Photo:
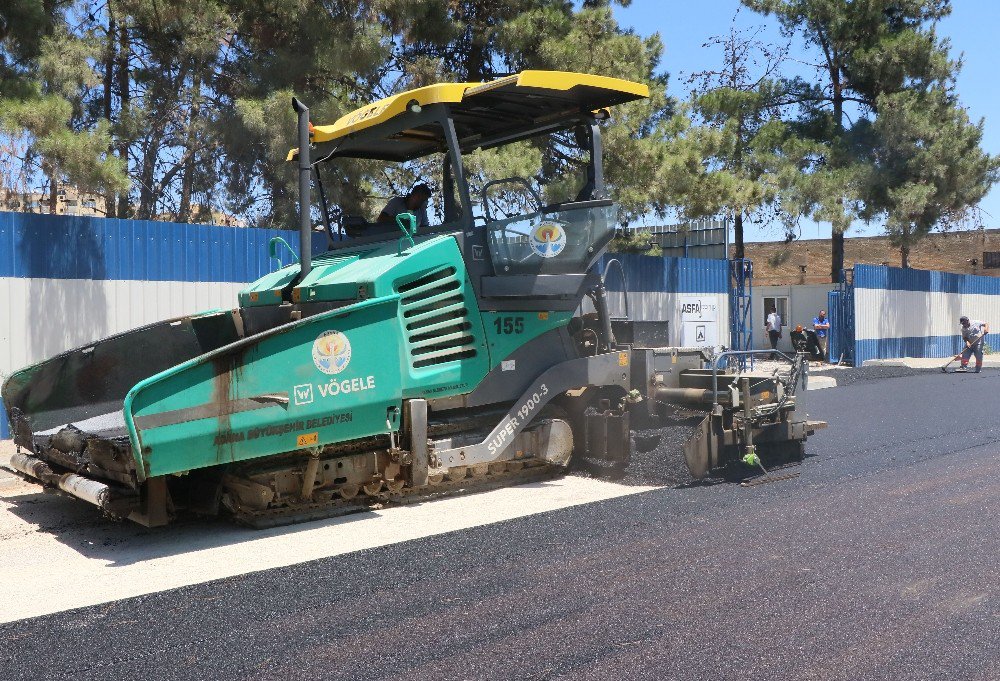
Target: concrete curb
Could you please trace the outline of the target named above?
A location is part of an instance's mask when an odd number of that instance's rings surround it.
[[[939,358],[913,358],[909,357],[886,359],[874,359],[864,361],[862,366],[904,367],[914,369],[928,369],[937,368],[945,365],[953,357],[947,356]],[[1000,368],[1000,357],[995,356],[985,356],[983,364],[984,368]]]
[[[837,387],[838,383],[834,377],[811,374],[808,379],[807,390],[817,390]]]

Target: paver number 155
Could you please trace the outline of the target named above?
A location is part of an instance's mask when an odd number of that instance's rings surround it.
[[[507,335],[524,333],[524,319],[520,317],[507,317],[496,317],[493,321],[497,333]]]

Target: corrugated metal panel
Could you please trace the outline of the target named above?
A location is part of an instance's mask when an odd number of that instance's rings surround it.
[[[280,235],[294,245],[296,232],[264,229],[0,212],[0,299],[8,301],[0,315],[8,333],[0,337],[0,375],[105,336],[173,316],[235,305],[235,294],[242,285],[274,269],[267,255],[267,242]],[[607,255],[600,264],[601,272],[611,257],[619,258],[625,268],[631,292],[722,294],[728,293],[728,261],[690,258],[663,258],[632,254]],[[674,319],[676,304],[672,295],[667,299],[655,296],[635,301],[638,319]],[[720,298],[720,338],[726,338],[727,302],[723,294]],[[611,291],[622,291],[620,277],[612,273],[607,281]],[[314,253],[325,251],[325,237],[314,239]],[[0,416],[0,433],[7,435],[5,419]]]
[[[691,258],[676,259],[678,273],[677,278],[678,292],[697,292],[728,293],[729,285],[729,269],[727,260],[710,260]]]
[[[925,357],[934,358],[945,358],[956,354],[961,351],[963,343],[957,334],[949,336],[932,336],[868,339],[856,340],[856,363],[860,365],[866,360],[907,357],[921,358]]]
[[[608,253],[597,263],[602,276],[610,259],[617,259],[622,263],[628,282],[628,291],[692,293],[728,293],[729,284],[728,261],[690,258],[668,258],[626,253]],[[614,269],[607,277],[606,284],[610,291],[623,291],[620,277]]]
[[[867,265],[856,265],[854,269],[854,280],[856,288],[891,290],[923,291],[965,294],[1000,295],[1000,278],[976,275],[969,275],[927,270],[905,269],[885,266]]]
[[[838,329],[841,322],[839,311],[839,305],[840,291],[835,290],[827,292],[827,303],[828,319],[832,329]],[[828,337],[828,356],[832,362],[836,362],[844,352],[840,347],[840,341],[837,333],[831,332]]]
[[[281,236],[296,246],[297,234],[292,231],[252,228],[234,228],[208,225],[0,212],[0,277],[28,278],[177,281],[250,282],[272,270],[275,265],[267,256],[267,244],[272,237]],[[326,251],[326,236],[318,235],[313,240],[313,252],[317,254]],[[289,262],[289,256],[285,254],[283,260]]]
[[[608,262],[615,258],[622,263],[628,283],[628,317],[635,321],[669,321],[671,343],[679,345],[682,327],[679,306],[680,298],[685,295],[698,295],[713,301],[717,309],[716,338],[723,343],[728,341],[728,296],[729,278],[728,261],[687,258],[656,257],[637,254],[609,253],[597,264],[602,275],[606,272],[606,285],[609,291],[609,305],[612,316],[626,317],[624,285],[616,266],[608,269]],[[592,311],[586,300],[583,311]]]
[[[0,379],[18,369],[109,335],[171,317],[217,308],[235,307],[238,289],[277,267],[266,253],[270,238],[281,235],[295,247],[298,234],[292,231],[144,221],[0,212],[0,301]],[[313,239],[314,253],[326,251],[325,235]],[[10,437],[5,416],[0,412],[0,438]],[[284,251],[283,262],[291,261]]]
[[[962,314],[988,321],[1000,320],[1000,281],[991,277],[866,265],[857,265],[854,272],[855,292],[855,363],[860,364],[869,359],[904,357],[948,357],[961,349],[958,319]]]

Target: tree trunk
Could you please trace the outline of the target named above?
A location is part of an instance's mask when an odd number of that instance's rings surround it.
[[[840,142],[844,133],[843,121],[844,113],[843,109],[844,105],[842,85],[840,78],[840,71],[835,59],[830,64],[831,79],[833,94],[833,106],[836,129],[836,141]],[[834,224],[832,231],[831,248],[831,282],[835,283],[839,282],[840,274],[844,267],[844,236],[847,226],[838,231]]]
[[[50,172],[49,175],[50,180],[49,211],[49,215],[57,215],[58,199],[58,184],[55,172]]]
[[[482,5],[487,5],[491,3],[470,3],[462,13],[461,19],[468,23],[469,43],[465,53],[464,64],[467,82],[477,82],[485,79],[487,62],[487,47],[485,43],[486,37],[482,33],[486,32],[485,24],[490,12],[497,12],[496,8],[488,9]]]
[[[112,13],[112,5],[109,1],[108,10],[108,27],[103,80],[103,99],[104,117],[111,125],[113,110],[113,95],[115,52],[115,42],[117,34],[117,24]],[[105,217],[115,217],[117,196],[114,191],[108,189],[105,193]]]
[[[840,282],[840,274],[844,267],[844,250],[845,240],[843,231],[838,231],[834,228],[832,236],[831,269],[831,282],[836,283]]]
[[[477,82],[485,80],[485,46],[481,44],[473,34],[469,49],[466,55],[465,64],[466,74],[467,72],[466,80],[469,82]]]
[[[741,210],[735,213],[734,226],[735,259],[741,259],[745,258],[744,238],[744,231],[743,216]]]
[[[905,269],[909,267],[909,261],[910,247],[907,243],[900,246],[901,263],[901,267]]]
[[[188,222],[191,214],[191,197],[194,181],[196,154],[192,153],[185,164],[182,177],[180,201],[177,218],[178,222]],[[193,77],[192,92],[187,133],[186,149],[190,152],[197,143],[195,131],[197,119],[199,115],[201,82],[200,74],[196,73]]]
[[[121,21],[118,26],[117,72],[120,101],[120,117],[127,116],[130,104],[130,78],[129,65],[130,49],[127,25],[125,21]],[[130,213],[129,197],[127,190],[119,195],[117,211],[117,217],[128,217]],[[119,142],[118,149],[118,154],[125,165],[126,173],[128,173],[129,160],[129,141],[123,137]]]
[[[148,143],[143,151],[143,154],[139,178],[139,201],[136,211],[136,219],[149,220],[154,218],[155,206],[158,196],[154,195],[154,185],[156,165],[163,133],[159,126],[151,131]]]

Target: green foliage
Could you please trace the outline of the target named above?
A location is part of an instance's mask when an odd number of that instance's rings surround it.
[[[772,267],[777,267],[787,262],[791,254],[791,250],[787,248],[780,249],[768,257],[767,262]]]
[[[786,144],[790,134],[780,116],[786,88],[773,77],[782,57],[782,53],[733,28],[728,36],[713,39],[710,43],[723,48],[723,63],[720,69],[701,72],[691,78],[694,88],[689,105],[691,122],[680,120],[674,134],[669,136],[670,156],[689,160],[687,165],[674,169],[677,178],[669,185],[681,190],[674,200],[690,218],[723,213],[732,217],[735,225],[736,257],[743,257],[743,219],[781,210],[787,191],[799,173],[803,160],[795,144]],[[751,62],[764,64],[759,73],[751,73]]]
[[[904,267],[911,246],[937,226],[945,228],[962,220],[970,207],[978,203],[998,177],[1000,160],[981,151],[982,121],[972,124],[967,114],[941,86],[924,91],[906,91],[882,95],[877,99],[878,113],[872,132],[879,142],[873,155],[865,199],[867,215],[882,215],[892,241],[901,251]]]
[[[663,48],[658,34],[643,39],[631,31],[622,31],[614,20],[606,3],[591,3],[577,13],[559,15],[551,7],[524,14],[520,20],[507,25],[503,38],[510,47],[513,70],[535,68],[590,72],[648,83],[650,90],[649,98],[613,108],[603,130],[605,179],[622,209],[621,220],[627,222],[646,213],[652,203],[654,189],[650,182],[660,162],[662,150],[656,123],[673,112],[674,103],[666,94],[667,76],[657,71]],[[549,175],[564,172],[571,162],[550,169]]]
[[[25,97],[36,81],[32,66],[40,51],[42,39],[51,32],[56,17],[47,5],[36,0],[6,0],[0,7],[0,97]]]
[[[619,232],[609,244],[609,251],[621,253],[638,253],[653,256],[662,256],[663,250],[658,244],[654,242],[652,233],[648,230],[627,229]]]
[[[87,110],[87,98],[100,79],[92,67],[100,44],[90,35],[71,35],[56,15],[48,15],[48,23],[35,14],[36,26],[50,24],[42,36],[30,35],[20,26],[6,36],[5,43],[13,55],[23,48],[22,55],[34,65],[33,80],[25,72],[17,88],[9,88],[4,96],[0,96],[0,132],[28,140],[25,149],[25,164],[35,164],[53,186],[68,182],[86,191],[123,190],[129,186],[122,162],[108,154],[112,138],[108,122],[91,120]],[[19,184],[7,177],[7,186]]]
[[[691,96],[680,106],[669,97],[660,36],[643,37],[616,24],[609,1],[513,0],[361,0],[357,2],[194,0],[109,0],[105,3],[9,0],[0,6],[0,168],[2,185],[49,190],[68,184],[105,195],[110,215],[208,221],[217,210],[234,214],[255,225],[295,226],[296,170],[284,157],[296,145],[292,93],[310,105],[312,121],[323,124],[389,94],[439,81],[481,81],[529,68],[590,72],[648,83],[651,98],[613,108],[603,127],[605,178],[626,224],[641,216],[676,209],[688,218],[726,213],[742,232],[743,220],[774,221],[789,229],[804,215],[829,223],[841,233],[859,219],[883,223],[903,253],[930,229],[959,221],[997,179],[998,160],[981,152],[982,123],[970,121],[953,93],[958,64],[933,28],[950,11],[947,0],[743,0],[744,5],[779,20],[789,37],[804,40],[819,58],[815,79],[783,77],[784,51],[737,32],[713,40],[723,59],[691,79]],[[573,134],[561,133],[544,140],[467,155],[468,177],[475,194],[491,179],[523,176],[542,189],[542,201],[552,202],[576,195],[583,183],[586,158]],[[361,160],[332,164],[322,172],[329,200],[345,212],[373,217],[389,196],[404,193],[415,181],[440,178],[442,157],[391,167]],[[629,232],[613,248],[644,251],[649,237]],[[506,185],[502,201],[534,201]]]
[[[834,232],[833,277],[839,272],[843,260],[842,235],[856,219],[882,221],[900,248],[904,267],[910,245],[935,226],[955,219],[976,203],[996,180],[996,161],[980,151],[981,126],[971,124],[952,93],[960,63],[949,57],[949,43],[936,35],[935,24],[950,13],[950,0],[874,0],[866,2],[843,2],[839,0],[743,0],[744,5],[778,19],[787,36],[801,38],[818,56],[816,78],[785,79],[784,84],[797,111],[789,126],[803,143],[814,145],[813,164],[792,187],[798,211],[831,224]]]

